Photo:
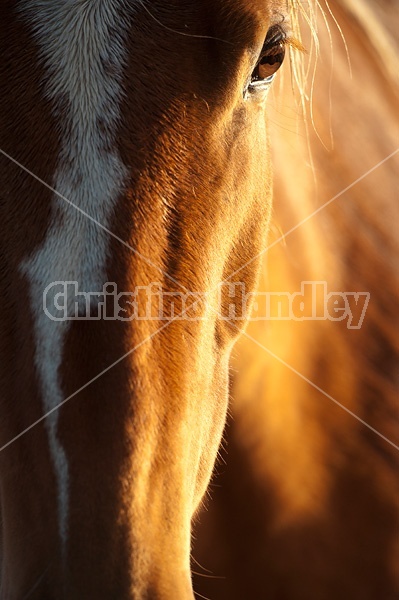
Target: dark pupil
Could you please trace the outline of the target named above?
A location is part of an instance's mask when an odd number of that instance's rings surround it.
[[[258,77],[260,80],[265,79],[273,75],[280,67],[284,59],[285,49],[283,44],[278,44],[267,54],[263,56],[259,63],[258,68]]]

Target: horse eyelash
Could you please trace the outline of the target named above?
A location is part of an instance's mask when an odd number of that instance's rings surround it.
[[[293,36],[287,36],[279,42],[286,46],[303,53],[307,53],[305,46],[301,43],[302,42]]]

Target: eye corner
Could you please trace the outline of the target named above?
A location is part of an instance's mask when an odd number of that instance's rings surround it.
[[[244,97],[245,99],[249,95],[253,95],[258,94],[264,92],[268,90],[276,75],[274,74],[264,79],[251,80],[248,84],[245,90]]]

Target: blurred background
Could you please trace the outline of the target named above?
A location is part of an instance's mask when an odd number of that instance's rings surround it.
[[[269,237],[270,247],[264,254],[260,290],[299,293],[303,281],[325,281],[329,292],[369,292],[370,298],[361,328],[349,329],[347,320],[252,321],[234,350],[231,371],[231,405],[224,443],[208,496],[195,522],[193,558],[194,586],[198,596],[216,600],[392,600],[399,598],[399,498],[398,293],[399,153],[393,154],[399,147],[399,91],[397,46],[399,26],[398,0],[332,0],[328,5],[322,1],[314,16],[319,50],[304,17],[301,24],[303,42],[308,51],[303,57],[304,95],[299,94],[301,76],[296,66],[298,83],[287,60],[284,75],[270,93],[268,112],[274,167],[274,213]]]

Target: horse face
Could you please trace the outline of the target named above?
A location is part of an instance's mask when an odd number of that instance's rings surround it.
[[[60,1],[48,7],[32,0],[21,3],[19,16],[6,4],[8,36],[19,34],[29,48],[28,60],[16,38],[7,45],[19,69],[10,69],[11,91],[6,91],[2,104],[25,82],[26,96],[13,98],[26,132],[22,141],[8,122],[4,124],[7,151],[41,179],[17,180],[15,163],[6,173],[3,189],[18,201],[7,208],[6,234],[18,236],[11,257],[18,265],[17,274],[5,273],[14,295],[6,309],[15,321],[23,309],[15,298],[30,298],[18,331],[3,322],[4,339],[14,344],[22,335],[29,341],[12,366],[13,379],[5,361],[2,376],[7,418],[3,444],[45,412],[48,418],[2,453],[2,512],[6,526],[3,538],[8,599],[31,592],[31,598],[192,598],[189,568],[191,520],[207,487],[221,438],[227,406],[229,353],[244,323],[248,296],[256,284],[258,263],[245,264],[263,248],[270,210],[270,173],[265,111],[267,91],[284,55],[284,3],[242,0],[197,2],[114,4],[64,6]],[[64,294],[62,307],[53,282],[75,282],[72,298]],[[18,218],[24,225],[16,235],[11,223]],[[16,394],[26,399],[24,406],[12,404]],[[30,106],[41,106],[32,124]]]

